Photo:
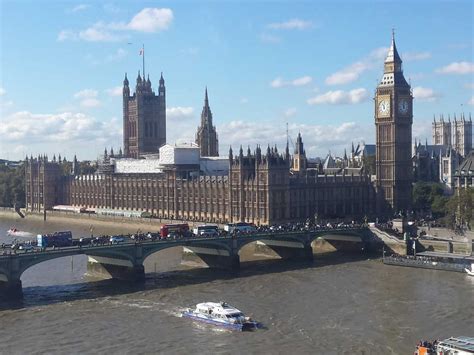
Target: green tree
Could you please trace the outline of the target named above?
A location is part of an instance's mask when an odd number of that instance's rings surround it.
[[[16,167],[11,167],[6,165],[0,166],[0,206],[7,207],[24,207],[25,201],[25,170],[24,163]]]
[[[430,183],[421,181],[416,183],[413,188],[413,207],[415,211],[422,215],[433,213],[438,216],[444,215],[444,210],[443,205],[447,200],[444,196],[444,189],[442,184],[436,183]]]
[[[466,225],[470,227],[471,224],[474,220],[474,213],[473,209],[474,199],[474,188],[466,188],[468,189],[461,188],[446,202],[445,207],[445,213],[444,222],[453,229],[457,226],[462,225]]]

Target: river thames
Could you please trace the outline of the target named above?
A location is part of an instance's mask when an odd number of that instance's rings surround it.
[[[35,354],[46,353],[69,354],[100,353],[133,354],[164,353],[174,354],[203,353],[315,354],[412,354],[418,340],[462,335],[473,336],[473,320],[474,278],[461,273],[387,266],[374,256],[334,254],[330,256],[315,256],[314,262],[292,262],[273,259],[255,261],[251,244],[241,254],[241,270],[235,272],[181,266],[181,247],[155,253],[144,262],[147,275],[145,284],[133,285],[111,280],[89,282],[86,276],[86,256],[65,257],[39,264],[26,271],[22,277],[24,296],[22,302],[0,303],[1,354]],[[198,324],[180,317],[180,311],[201,301],[227,301],[262,323],[265,328],[252,332],[232,332]],[[0,217],[0,243],[12,241],[5,233],[14,223],[18,229],[35,234],[70,229],[75,237],[88,236],[88,226],[57,222],[53,223]],[[124,228],[118,225],[114,227],[95,227],[95,234],[124,232]]]

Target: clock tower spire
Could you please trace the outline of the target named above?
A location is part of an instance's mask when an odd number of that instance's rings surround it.
[[[378,199],[378,211],[385,213],[404,213],[411,209],[412,189],[412,172],[411,153],[412,123],[413,119],[412,108],[413,97],[410,86],[403,75],[402,61],[396,48],[394,32],[392,32],[392,41],[384,63],[384,73],[382,79],[377,87],[375,97],[376,152],[376,184]]]

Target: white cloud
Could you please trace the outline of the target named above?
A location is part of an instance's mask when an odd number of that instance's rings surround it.
[[[282,78],[278,77],[277,78],[273,80],[270,84],[271,87],[275,88],[279,88],[285,86],[284,81],[283,82]]]
[[[284,116],[288,118],[295,116],[297,112],[297,109],[295,108],[291,108],[287,109],[284,113]]]
[[[74,98],[80,100],[80,103],[81,107],[86,108],[94,108],[100,106],[101,102],[97,99],[98,95],[98,91],[96,90],[89,89],[85,89],[83,90],[78,92],[74,94]]]
[[[402,56],[402,60],[405,61],[418,61],[428,59],[432,56],[430,52],[424,51],[426,52],[408,52],[403,54]]]
[[[80,4],[71,9],[71,12],[78,12],[83,11],[91,7],[89,6],[91,5],[85,4]]]
[[[359,88],[349,91],[338,90],[334,91],[329,91],[323,94],[314,97],[307,100],[308,105],[329,104],[356,104],[365,101],[368,97],[368,93],[366,89],[362,88]]]
[[[363,140],[369,141],[372,137],[373,131],[372,125],[370,127],[362,127],[354,122],[345,122],[337,125],[290,124],[288,128],[290,133],[290,139],[295,140],[297,132],[302,132],[302,136],[306,152],[309,157],[313,157],[317,155],[324,156],[330,150],[334,152],[342,154],[344,148],[350,148],[348,142]],[[230,145],[233,147],[234,154],[238,154],[238,149],[242,143],[244,150],[249,144],[253,151],[258,143],[262,146],[262,150],[265,155],[267,144],[273,146],[277,144],[280,152],[284,152],[287,137],[285,124],[277,125],[273,120],[267,121],[251,122],[240,120],[234,120],[220,126],[218,131],[221,144],[220,149],[221,155],[226,155]]]
[[[110,89],[107,89],[106,92],[108,95],[113,97],[122,96],[123,88],[120,86],[115,87]]]
[[[171,9],[165,8],[145,8],[133,17],[127,26],[129,29],[141,32],[156,32],[166,30],[169,28],[173,19],[173,13]]]
[[[287,81],[284,80],[280,77],[278,77],[271,82],[270,85],[273,88],[279,88],[287,86],[302,86],[310,84],[312,81],[312,77],[310,76],[302,76],[304,77],[297,78],[293,80]]]
[[[437,73],[446,74],[465,74],[474,73],[474,63],[470,62],[462,61],[464,62],[454,62],[448,65],[443,67],[436,70]]]
[[[87,114],[75,112],[63,112],[55,114],[37,114],[26,111],[12,113],[7,116],[0,116],[0,134],[2,138],[0,145],[2,151],[9,154],[12,159],[23,159],[25,154],[40,154],[47,153],[50,158],[55,154],[67,155],[69,159],[77,152],[79,159],[95,159],[105,147],[120,147],[122,139],[122,122],[115,118],[100,120]]]
[[[413,95],[415,99],[422,101],[429,101],[431,102],[437,100],[440,96],[440,94],[435,92],[434,90],[430,88],[426,88],[419,86],[413,88]]]
[[[59,142],[67,142],[67,145],[73,145],[74,142],[83,141],[87,142],[120,135],[121,131],[119,122],[101,122],[94,118],[83,113],[77,113],[67,112],[56,114],[36,114],[26,111],[20,111],[12,114],[4,119],[0,127],[0,135],[8,142],[16,144],[25,144],[33,150],[35,145],[43,143],[47,145],[53,145]]]
[[[84,89],[74,94],[74,98],[82,99],[87,98],[91,98],[96,97],[98,96],[98,92],[97,90],[89,89]]]
[[[388,48],[384,47],[380,47],[372,51],[369,55],[354,63],[332,74],[326,78],[325,83],[329,85],[340,85],[350,83],[358,79],[360,75],[369,70],[381,64],[381,60],[387,55]]]
[[[299,19],[295,18],[284,22],[267,24],[269,25],[266,26],[270,29],[279,30],[291,30],[296,29],[301,30],[313,27],[313,23],[310,21],[306,21]]]
[[[131,19],[128,23],[124,22],[117,22],[107,23],[100,21],[89,27],[80,31],[62,30],[58,35],[57,41],[74,40],[81,40],[93,42],[107,42],[120,41],[130,37],[123,32],[132,31],[150,33],[154,33],[166,30],[170,27],[173,20],[173,13],[171,9],[165,8],[144,8]]]
[[[94,108],[100,106],[101,102],[98,99],[94,98],[89,98],[82,100],[80,103],[81,107],[86,108]]]
[[[109,42],[120,41],[126,38],[126,37],[112,32],[102,25],[97,24],[93,26],[79,32],[78,37],[84,41],[95,42]]]
[[[468,102],[469,105],[474,105],[474,96],[472,96],[470,100]]]
[[[427,139],[431,138],[432,133],[431,129],[432,129],[431,122],[433,121],[421,119],[417,119],[413,121],[412,132],[412,139],[424,143]]]
[[[76,40],[77,40],[78,37],[76,33],[70,30],[63,30],[59,32],[57,39],[57,41]]]
[[[2,87],[0,87],[0,96],[4,96],[6,94],[6,90]]]
[[[187,119],[192,117],[194,112],[194,108],[192,107],[182,107],[179,106],[175,107],[170,107],[166,109],[166,114],[168,119],[172,119],[176,120],[183,119]]]
[[[270,34],[264,33],[263,33],[259,35],[259,37],[262,42],[269,43],[279,43],[281,42],[281,38]]]

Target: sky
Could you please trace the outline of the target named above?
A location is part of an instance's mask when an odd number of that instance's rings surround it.
[[[192,142],[199,124],[206,85],[222,155],[226,155],[231,144],[233,148],[272,144],[284,148],[287,137],[287,123],[291,149],[300,131],[308,156],[342,155],[345,148],[350,149],[352,142],[375,143],[374,108],[374,90],[383,73],[383,64],[394,27],[397,47],[402,58],[405,77],[411,81],[414,97],[413,139],[431,142],[431,123],[434,115],[468,115],[474,109],[474,1],[206,1],[82,1],[0,0],[0,158],[23,159],[26,154],[60,154],[70,159],[75,153],[79,160],[94,159],[107,148],[117,150],[122,144],[122,105],[121,86],[126,72],[133,89],[138,72],[142,67],[141,46],[145,47],[145,70],[156,92],[161,71],[165,79],[167,107],[167,143]]]

